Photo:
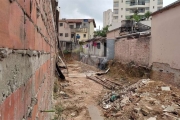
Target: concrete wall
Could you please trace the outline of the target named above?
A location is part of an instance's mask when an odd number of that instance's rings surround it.
[[[153,65],[154,71],[154,72],[158,72],[158,74],[153,74],[153,78],[162,78],[166,81],[168,81],[177,85],[180,83],[180,76],[177,74],[180,74],[180,72],[177,70],[180,70],[180,57],[179,53],[180,49],[179,44],[180,46],[180,26],[180,21],[179,23],[180,15],[175,13],[178,13],[180,10],[180,5],[175,7],[174,7],[160,13],[156,14],[152,16],[152,51],[151,64]],[[164,75],[162,74],[168,75],[170,74],[171,72],[172,79],[168,79],[168,77],[164,77]],[[160,68],[159,65],[156,64],[160,64]],[[157,67],[160,69],[156,69]],[[164,66],[164,67],[161,66],[165,65]]]
[[[148,68],[149,64],[150,50],[150,38],[148,37],[144,37],[146,38],[132,39],[126,39],[128,38],[121,39],[115,42],[115,57],[113,57],[122,63],[125,64],[132,62],[136,64],[137,65],[143,66],[147,66]]]
[[[104,57],[104,42],[97,41],[97,43],[100,43],[100,49],[97,48],[97,46],[92,46],[89,48],[83,48],[83,52],[87,55],[89,54],[93,56]],[[88,44],[93,44],[91,42]],[[85,45],[86,45],[86,44],[85,43]]]
[[[40,110],[48,110],[52,109],[52,96],[54,76],[55,46],[56,37],[55,24],[52,10],[55,12],[54,8],[52,9],[51,2],[53,2],[53,6],[55,6],[55,1],[49,1],[29,0],[2,0],[0,6],[0,71],[0,120],[36,120],[34,119],[42,120],[50,120],[50,113],[41,113]]]

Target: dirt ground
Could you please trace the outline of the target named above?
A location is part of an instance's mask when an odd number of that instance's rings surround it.
[[[66,75],[66,80],[64,81],[56,82],[57,85],[58,83],[58,89],[54,96],[56,106],[60,105],[62,107],[63,111],[61,117],[65,119],[63,120],[91,120],[87,107],[89,105],[94,105],[100,108],[98,105],[98,100],[100,95],[104,89],[102,88],[104,87],[90,80],[83,76],[80,75],[82,75],[81,73],[87,72],[93,70],[93,71],[97,71],[97,69],[81,63],[79,62],[71,62],[68,66],[69,75],[77,75],[77,77],[68,77],[67,73]],[[64,73],[66,73],[66,70],[63,70]],[[64,94],[62,93],[63,91],[64,93]]]
[[[66,69],[62,71],[66,77],[66,81],[56,81],[54,89],[54,103],[56,107],[56,117],[60,115],[59,120],[91,120],[87,106],[92,105],[96,106],[99,110],[100,114],[104,117],[104,120],[180,120],[180,90],[175,87],[166,84],[160,81],[156,81],[150,80],[146,84],[138,85],[143,83],[138,82],[141,78],[130,78],[121,76],[120,78],[117,77],[119,73],[115,73],[116,77],[108,74],[100,77],[108,78],[115,81],[123,85],[122,90],[111,91],[105,88],[101,85],[91,80],[86,78],[86,73],[91,73],[92,71],[96,72],[100,70],[77,61],[72,61],[68,63],[68,69],[69,73],[68,75]],[[107,109],[104,109],[102,103],[103,103],[103,99],[105,95],[110,94],[110,98],[113,92],[119,94],[126,89],[126,93],[120,96],[120,98],[112,102],[108,103],[111,107]],[[126,88],[131,85],[133,85],[133,89],[127,90]],[[168,87],[170,90],[162,90],[162,87]],[[134,88],[134,86],[139,86],[137,87]],[[58,120],[57,118],[54,119]]]

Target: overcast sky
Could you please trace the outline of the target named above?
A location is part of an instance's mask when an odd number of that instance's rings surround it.
[[[60,17],[62,18],[73,19],[77,19],[79,18],[84,19],[91,18],[95,19],[97,26],[98,29],[100,25],[102,28],[103,22],[103,11],[105,11],[109,9],[112,9],[113,5],[113,0],[59,0],[60,13]],[[176,1],[177,0],[164,0],[164,5],[162,6],[166,6]]]

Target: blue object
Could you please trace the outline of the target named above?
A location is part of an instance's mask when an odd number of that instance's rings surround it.
[[[77,39],[80,39],[80,35],[78,33],[76,36]]]
[[[84,22],[88,22],[88,19],[84,19]]]

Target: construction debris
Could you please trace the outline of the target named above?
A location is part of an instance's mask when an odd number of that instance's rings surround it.
[[[170,91],[170,87],[161,87],[162,91]]]
[[[104,78],[104,79],[101,78],[97,76],[86,76],[87,78],[96,82],[97,82],[97,83],[102,85],[108,89],[112,90],[116,89],[116,90],[121,88],[121,85],[117,83],[110,80]]]

